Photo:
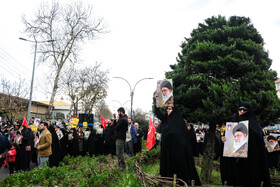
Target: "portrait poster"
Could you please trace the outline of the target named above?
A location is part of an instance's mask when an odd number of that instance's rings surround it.
[[[248,119],[247,121],[233,122],[228,122],[226,123],[226,127],[225,134],[226,140],[224,144],[224,149],[223,156],[226,157],[232,157],[247,158],[248,156],[248,140],[249,136],[248,123]]]
[[[161,133],[157,133],[157,131],[155,134],[156,140],[161,141],[161,135],[162,137]]]
[[[202,143],[201,142],[203,143],[204,141],[205,133],[196,133],[196,138],[198,143]]]
[[[84,134],[84,138],[87,139],[89,138],[91,131],[85,131]]]
[[[269,133],[271,134],[264,136],[265,147],[267,148],[268,152],[280,151],[280,146],[277,140],[277,137],[280,135],[278,134]]]
[[[157,81],[156,98],[156,106],[159,107],[172,107],[174,106],[173,89],[173,84],[172,79],[165,79],[163,80],[159,80]]]
[[[59,140],[62,138],[63,138],[64,135],[63,134],[61,130],[57,130],[56,132]]]
[[[73,140],[73,138],[74,138],[72,133],[69,133],[68,136],[68,140]]]
[[[39,144],[39,139],[40,138],[34,140],[34,147],[37,147]]]
[[[103,133],[103,129],[101,128],[97,128],[97,132],[95,133],[100,134],[102,135]]]
[[[68,125],[67,128],[68,132],[72,127],[72,125]]]

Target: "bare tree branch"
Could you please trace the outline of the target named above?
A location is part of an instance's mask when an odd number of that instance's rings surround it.
[[[83,4],[82,1],[60,6],[59,1],[55,1],[50,5],[46,3],[42,4],[35,15],[35,19],[29,20],[23,16],[22,20],[25,26],[25,31],[30,37],[34,37],[37,41],[56,40],[50,43],[43,43],[38,46],[38,53],[41,54],[39,58],[39,63],[44,63],[49,64],[50,67],[55,70],[56,74],[54,77],[54,81],[47,118],[50,116],[53,105],[54,98],[58,90],[59,79],[60,79],[63,67],[67,64],[71,63],[76,64],[78,61],[80,47],[79,45],[87,40],[97,39],[100,34],[106,33],[106,25],[102,18],[94,18],[92,10],[92,6]]]

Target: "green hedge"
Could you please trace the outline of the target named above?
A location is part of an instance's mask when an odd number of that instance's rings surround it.
[[[60,163],[60,166],[51,168],[49,167],[36,168],[31,171],[27,172],[20,172],[20,173],[11,175],[0,181],[0,186],[113,186],[140,186],[140,185],[135,176],[126,170],[122,170],[118,167],[117,160],[107,156],[89,157],[77,157],[75,158],[68,156]]]

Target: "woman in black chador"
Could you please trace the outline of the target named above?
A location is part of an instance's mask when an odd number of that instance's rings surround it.
[[[271,186],[270,177],[268,168],[267,151],[265,147],[264,142],[262,130],[258,122],[254,113],[251,105],[247,103],[241,103],[239,106],[237,115],[232,119],[232,122],[249,121],[249,131],[248,138],[249,136],[248,145],[248,158],[239,158],[221,157],[221,175],[223,184],[226,180],[228,185],[238,186],[251,187],[261,186],[261,182],[263,182],[263,186]],[[222,137],[222,142],[226,141],[225,137]]]
[[[167,113],[164,114],[160,112],[159,108],[156,107],[155,112],[157,116],[161,121],[161,125],[162,134],[161,145],[160,168],[160,175],[164,177],[173,177],[174,173],[179,178],[185,181],[189,185],[191,184],[191,180],[195,180],[195,185],[201,185],[197,172],[195,167],[190,139],[187,134],[187,127],[184,121],[181,113],[177,107],[171,108],[173,107],[167,107]]]
[[[52,155],[49,156],[49,166],[51,167],[55,166],[58,167],[59,165],[60,160],[61,162],[61,146],[57,135],[55,129],[53,125],[50,125],[48,129],[50,132],[52,136],[52,142],[51,146],[52,150]]]
[[[187,133],[188,137],[190,140],[192,148],[193,155],[194,157],[198,157],[199,155],[198,156],[197,141],[196,134],[194,130],[194,128],[192,124],[188,124],[187,127]]]

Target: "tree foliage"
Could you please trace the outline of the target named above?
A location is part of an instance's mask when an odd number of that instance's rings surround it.
[[[102,100],[97,103],[95,113],[95,117],[99,119],[100,118],[100,114],[105,120],[108,119],[112,119],[113,117],[113,115],[107,104],[106,104],[104,100]]]
[[[211,168],[214,155],[214,136],[216,124],[221,124],[230,121],[240,102],[248,102],[252,104],[262,126],[268,125],[276,121],[280,114],[280,100],[277,98],[274,81],[277,76],[276,72],[270,69],[272,61],[268,56],[268,52],[264,48],[264,40],[258,31],[254,27],[249,18],[244,17],[232,16],[228,20],[222,16],[214,17],[206,19],[204,23],[200,23],[197,28],[192,31],[190,38],[185,38],[181,46],[181,51],[178,55],[177,64],[171,66],[172,71],[166,73],[166,78],[173,78],[175,104],[181,108],[184,117],[187,121],[208,123],[210,128],[206,149],[203,156],[201,179],[204,182],[208,183],[211,178]]]
[[[245,17],[232,16],[228,20],[222,16],[214,17],[206,19],[204,23],[200,23],[197,28],[192,31],[190,38],[186,38],[181,47],[181,53],[178,53],[177,64],[171,66],[172,71],[166,73],[167,78],[173,78],[174,87],[175,103],[180,106],[186,120],[193,122],[203,122],[213,124],[220,124],[230,120],[237,107],[240,102],[248,102],[252,104],[259,119],[262,126],[268,125],[274,122],[279,116],[280,103],[275,91],[274,81],[277,76],[276,72],[270,69],[272,61],[269,57],[267,52],[264,48],[264,41],[261,35],[252,24],[250,19]]]
[[[138,123],[140,128],[144,131],[146,131],[144,132],[148,131],[149,125],[148,121],[146,119],[146,113],[142,110],[138,108],[134,111],[133,117],[134,116],[133,120],[134,124],[136,122]]]
[[[26,99],[28,94],[28,88],[25,82],[25,80],[20,78],[18,81],[12,82],[3,78],[2,77],[0,84],[0,116],[5,116],[10,124],[14,124],[12,123],[17,120],[22,120],[25,115],[26,117],[28,105],[28,100]]]

